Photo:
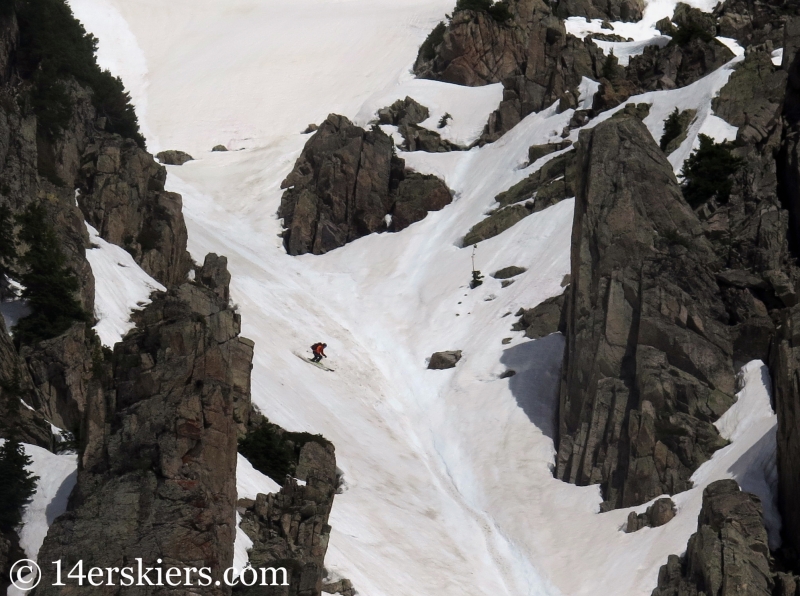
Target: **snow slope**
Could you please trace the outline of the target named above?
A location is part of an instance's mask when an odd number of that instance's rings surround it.
[[[127,251],[102,239],[95,228],[86,223],[92,247],[86,251],[86,256],[92,269],[96,284],[95,305],[95,316],[99,322],[94,327],[103,345],[111,347],[123,337],[134,325],[130,318],[131,312],[141,308],[150,302],[149,296],[155,290],[165,291],[165,287],[143,271]]]
[[[772,504],[774,417],[768,407],[765,369],[754,362],[744,368],[739,402],[719,426],[733,441],[695,474],[699,487],[678,496],[679,516],[664,527],[626,534],[620,531],[629,510],[597,514],[601,498],[597,487],[577,487],[553,480],[553,420],[563,339],[558,334],[534,342],[510,331],[513,313],[559,293],[568,269],[573,202],[567,199],[477,246],[476,265],[485,275],[510,264],[529,268],[507,289],[488,276],[484,285],[470,292],[471,250],[459,248],[463,235],[493,207],[495,195],[540,167],[551,155],[526,168],[528,146],[558,139],[572,112],[532,114],[496,143],[464,152],[438,154],[402,153],[410,167],[442,176],[457,193],[452,205],[399,233],[368,236],[323,256],[287,257],[279,239],[279,186],[308,138],[298,132],[333,111],[365,123],[376,109],[408,94],[432,108],[432,119],[447,111],[454,116],[450,139],[473,139],[499,93],[493,88],[474,90],[410,80],[409,67],[424,36],[452,8],[453,0],[174,0],[72,0],[73,9],[100,40],[101,56],[135,91],[151,149],[185,149],[199,159],[169,169],[168,188],[183,194],[192,256],[199,261],[208,250],[227,255],[233,276],[232,293],[242,312],[243,334],[256,341],[252,399],[271,420],[289,429],[322,433],[334,443],[348,490],[336,498],[331,518],[333,529],[326,565],[368,596],[449,595],[649,595],[668,554],[681,552],[696,524],[703,484],[720,477],[734,477]],[[736,133],[711,113],[710,100],[727,80],[736,61],[686,89],[646,94],[631,101],[653,103],[646,125],[660,139],[664,117],[675,108],[699,110],[688,139],[669,159],[677,172],[700,132],[727,139]],[[292,354],[324,338],[334,374],[308,366]],[[433,351],[463,349],[464,358],[453,371],[427,371],[426,360]],[[651,0],[637,42],[657,35],[651,25],[674,8],[672,0]],[[239,494],[258,489],[259,482],[242,463]],[[209,153],[218,142],[243,151]],[[777,519],[769,505],[767,518],[774,538]],[[238,537],[237,564],[247,544]],[[517,371],[512,378],[498,378],[507,368]]]

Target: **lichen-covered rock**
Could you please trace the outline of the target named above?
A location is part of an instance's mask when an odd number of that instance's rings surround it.
[[[431,355],[427,369],[440,370],[454,368],[462,356],[462,352],[459,350],[454,351],[435,352]]]
[[[155,296],[153,302],[136,315],[137,327],[115,346],[112,362],[106,365],[105,389],[87,393],[78,481],[67,512],[52,524],[39,554],[42,560],[63,560],[70,568],[79,560],[101,567],[124,567],[140,557],[152,567],[160,557],[166,566],[210,567],[213,579],[222,581],[222,572],[232,563],[235,529],[237,426],[233,415],[239,401],[249,405],[249,377],[253,352],[253,342],[239,337],[240,319],[217,288],[203,285],[204,278],[223,279],[217,267],[216,275],[199,275],[198,282],[187,283]],[[43,566],[44,578],[34,594],[38,596],[61,594],[50,566]],[[120,585],[97,588],[96,594],[120,594]],[[229,594],[228,588],[212,586],[204,589],[207,594]],[[159,594],[158,587],[141,594]],[[220,260],[213,258],[205,260],[208,266]]]
[[[278,214],[284,221],[284,242],[287,252],[292,255],[308,253],[322,254],[370,233],[401,229],[425,217],[428,211],[440,209],[453,200],[450,192],[441,180],[432,176],[423,176],[405,171],[405,162],[394,154],[393,141],[377,127],[367,132],[342,116],[330,115],[306,144],[293,169],[280,186],[285,189]]]
[[[763,524],[763,511],[758,497],[740,490],[735,480],[719,480],[709,485],[703,492],[703,504],[698,520],[698,530],[689,540],[686,553],[682,558],[671,554],[667,563],[660,569],[657,588],[652,592],[653,596],[773,596],[776,582],[773,575],[766,531]]]
[[[691,473],[725,443],[712,424],[733,402],[735,388],[731,341],[727,325],[727,314],[713,275],[719,264],[697,218],[684,200],[670,165],[644,125],[636,117],[612,118],[581,135],[578,145],[576,210],[573,228],[571,278],[567,303],[567,338],[560,397],[556,477],[578,484],[601,484],[605,509],[638,505],[665,493],[672,494],[689,488]]]

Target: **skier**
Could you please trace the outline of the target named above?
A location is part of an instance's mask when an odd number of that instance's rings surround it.
[[[328,345],[324,343],[316,343],[311,346],[312,351],[314,355],[311,361],[317,363],[324,357],[327,358],[327,355],[324,354],[324,350]]]

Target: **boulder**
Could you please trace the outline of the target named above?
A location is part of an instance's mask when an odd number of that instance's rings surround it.
[[[427,369],[440,370],[454,368],[462,356],[462,352],[458,350],[456,351],[452,351],[436,352],[431,355]]]
[[[217,145],[212,148],[212,152],[227,152],[228,150],[226,146],[221,144]]]
[[[629,514],[625,531],[627,533],[635,532],[645,527],[659,527],[666,524],[676,516],[676,507],[674,502],[669,498],[662,498],[657,500],[642,514],[637,515],[634,511]]]
[[[534,308],[528,309],[521,309],[517,314],[521,319],[511,327],[513,331],[525,331],[525,336],[531,339],[538,339],[557,332],[565,333],[566,329],[564,314],[564,308],[566,296],[566,291],[558,296],[548,298]]]
[[[614,21],[635,22],[641,20],[645,6],[644,0],[559,0],[556,5],[556,14],[563,18],[575,16],[582,16],[591,19],[598,19]]]
[[[195,159],[190,154],[177,150],[168,150],[157,153],[156,157],[161,164],[168,165],[175,165],[179,166]]]
[[[472,227],[465,236],[462,242],[462,246],[467,247],[498,235],[505,231],[526,217],[534,212],[534,204],[530,201],[524,205],[515,204],[508,207],[504,207],[493,212],[488,217]]]
[[[416,125],[429,118],[429,111],[427,107],[423,106],[412,98],[407,96],[405,99],[396,101],[391,106],[378,110],[378,120],[380,124],[392,125],[400,127],[406,125]]]

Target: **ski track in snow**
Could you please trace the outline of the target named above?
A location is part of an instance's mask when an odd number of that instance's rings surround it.
[[[718,478],[732,477],[763,498],[771,541],[777,545],[779,522],[774,504],[775,417],[770,408],[766,367],[756,361],[743,368],[738,403],[716,424],[731,443],[695,472],[696,487],[675,497],[679,515],[665,526],[627,534],[620,531],[631,509],[599,514],[599,487],[575,487],[552,478],[554,421],[563,339],[559,334],[531,342],[510,329],[514,312],[558,294],[568,269],[573,203],[570,199],[527,218],[499,236],[478,244],[476,263],[486,276],[485,284],[470,292],[471,249],[459,247],[462,236],[493,207],[495,196],[558,154],[551,154],[526,167],[528,146],[558,140],[573,112],[556,113],[554,107],[529,116],[497,142],[471,151],[439,154],[401,153],[410,168],[443,177],[456,194],[453,204],[399,233],[368,236],[323,256],[287,257],[279,239],[279,187],[308,138],[298,132],[335,111],[365,125],[377,109],[409,94],[431,109],[431,129],[445,111],[454,116],[442,136],[466,144],[474,139],[502,93],[498,86],[469,89],[411,78],[409,70],[421,41],[452,6],[452,0],[271,0],[181,0],[157,4],[147,0],[71,0],[77,14],[100,40],[100,55],[131,88],[152,149],[183,149],[198,158],[180,167],[169,167],[168,189],[182,193],[192,256],[199,262],[209,250],[228,256],[233,295],[242,312],[243,334],[256,342],[252,387],[253,401],[271,420],[291,430],[321,433],[334,443],[348,489],[335,498],[326,566],[366,596],[449,595],[648,596],[668,555],[681,553],[695,529],[704,485]],[[719,140],[734,138],[737,131],[712,114],[710,104],[741,56],[724,67],[684,89],[643,94],[628,101],[652,104],[645,124],[658,140],[666,117],[675,107],[699,111],[685,142],[669,158],[677,174],[702,132]],[[641,24],[614,24],[615,32],[642,42],[658,35],[651,25],[674,10],[674,0],[650,0]],[[240,457],[237,477],[240,497],[278,488]],[[324,338],[334,374],[308,367],[292,354]],[[425,360],[433,351],[463,349],[464,357],[454,370],[428,371]],[[487,275],[509,264],[529,269],[507,288]],[[235,565],[245,563],[248,538],[237,532]],[[581,85],[582,101],[589,103],[597,85],[587,80]],[[220,142],[240,151],[211,154],[209,149]],[[570,30],[600,26],[570,19]],[[691,4],[710,10],[710,0],[694,0]],[[518,373],[509,379],[498,378],[509,367]],[[615,110],[596,117],[589,127],[611,116]]]

